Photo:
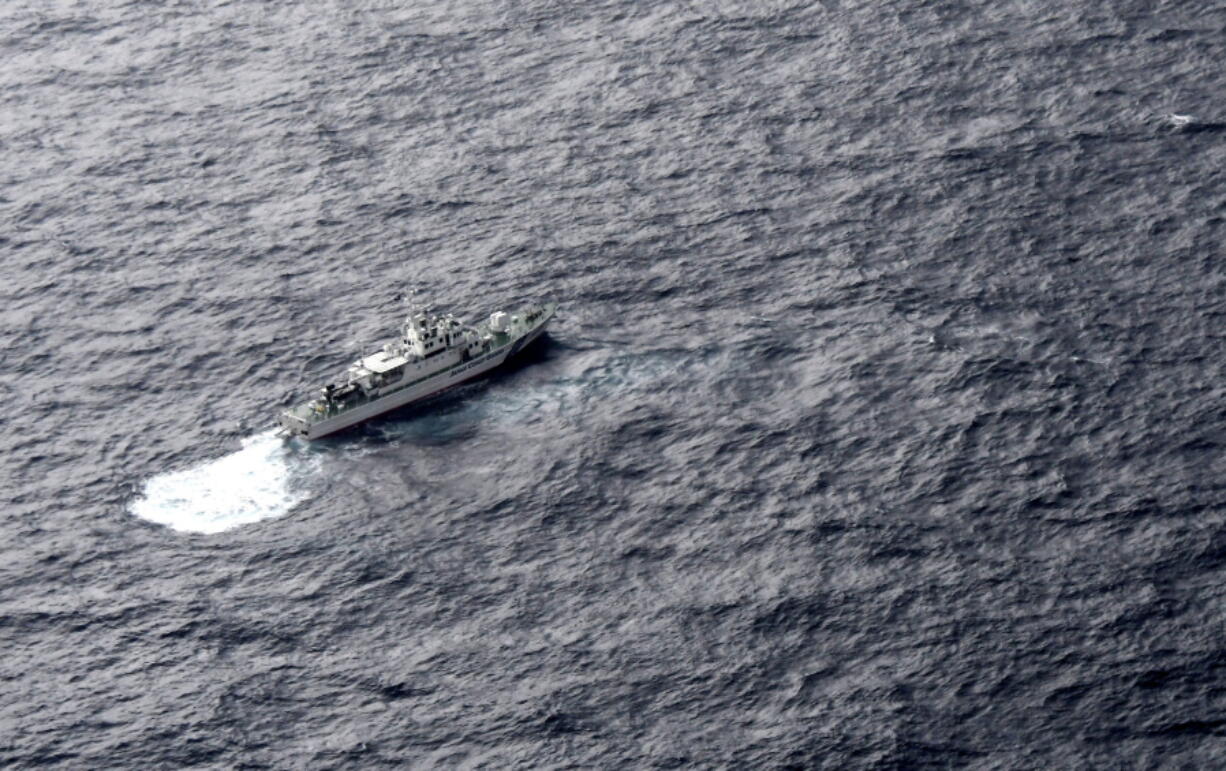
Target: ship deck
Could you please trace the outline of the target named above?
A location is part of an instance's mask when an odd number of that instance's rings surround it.
[[[439,370],[407,382],[399,384],[393,389],[373,397],[362,394],[347,402],[345,406],[329,405],[320,410],[317,400],[297,405],[284,411],[290,415],[311,424],[340,415],[403,390],[444,375],[454,368],[450,367],[444,370]],[[492,352],[509,344],[513,339],[510,334],[503,332],[491,332],[492,344],[486,353]]]

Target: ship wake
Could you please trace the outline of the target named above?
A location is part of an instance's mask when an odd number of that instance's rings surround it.
[[[315,461],[295,450],[295,443],[285,441],[270,431],[244,439],[240,450],[189,468],[155,476],[147,480],[130,509],[136,516],[183,532],[217,533],[239,526],[285,515],[296,505],[308,497],[307,478]]]

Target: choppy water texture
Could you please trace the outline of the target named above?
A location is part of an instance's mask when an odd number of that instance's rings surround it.
[[[0,301],[4,535],[0,601],[0,765],[115,767],[1022,767],[1217,766],[1226,750],[1226,530],[1222,241],[1226,202],[1226,8],[1211,2],[481,2],[13,2],[0,7]],[[550,336],[507,371],[329,441],[285,444],[265,434],[271,416],[393,333],[399,292],[409,283],[469,319],[528,295],[562,302]]]

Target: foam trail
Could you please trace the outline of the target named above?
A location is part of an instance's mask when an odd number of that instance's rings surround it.
[[[237,526],[283,515],[308,496],[302,475],[311,463],[295,456],[288,443],[270,431],[243,440],[241,450],[194,467],[155,476],[147,480],[140,495],[131,505],[132,514],[179,531],[217,533]]]

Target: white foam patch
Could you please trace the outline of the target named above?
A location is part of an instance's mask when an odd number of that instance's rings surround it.
[[[242,450],[188,469],[159,475],[148,479],[140,495],[131,505],[132,514],[180,531],[206,533],[218,533],[238,526],[285,515],[294,506],[307,497],[306,478],[315,463],[301,453],[294,452],[291,444],[270,431],[242,440]]]

